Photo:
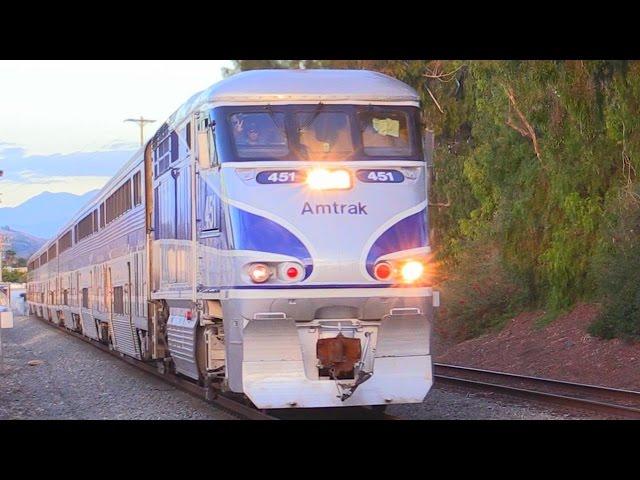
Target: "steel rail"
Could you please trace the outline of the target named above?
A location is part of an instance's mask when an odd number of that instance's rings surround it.
[[[434,363],[434,377],[441,382],[497,391],[507,394],[527,398],[534,398],[573,408],[586,409],[609,415],[635,419],[640,419],[640,408],[603,401],[593,398],[593,393],[613,397],[640,405],[640,392],[615,388],[543,378],[448,364]],[[528,388],[500,383],[493,382],[530,382],[532,388]],[[537,389],[542,386],[565,390],[562,392],[553,392]],[[576,392],[587,396],[574,396]],[[477,379],[484,376],[484,380]]]
[[[136,359],[109,347],[108,345],[35,315],[28,315],[57,330],[79,339],[128,364],[154,376],[171,385],[209,403],[214,404],[222,409],[245,419],[256,420],[295,420],[299,419],[314,420],[340,419],[359,420],[397,420],[398,418],[390,415],[371,407],[348,407],[296,409],[260,410],[227,396],[213,387],[207,388],[173,374],[169,373],[161,373],[155,365]]]

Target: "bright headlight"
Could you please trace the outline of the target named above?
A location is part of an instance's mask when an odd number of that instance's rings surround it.
[[[401,271],[402,277],[404,281],[410,283],[415,281],[423,275],[424,271],[424,266],[421,262],[417,261],[408,261],[402,266]]]
[[[351,177],[348,171],[344,170],[329,170],[320,168],[318,169],[310,170],[307,174],[306,181],[310,188],[315,190],[347,189],[351,187]]]
[[[271,275],[271,272],[268,266],[264,264],[256,263],[258,264],[253,264],[249,266],[248,272],[249,276],[254,283],[263,283],[267,281]]]

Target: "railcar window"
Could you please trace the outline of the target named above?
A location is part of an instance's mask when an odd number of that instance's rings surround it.
[[[412,154],[410,134],[410,130],[408,126],[408,119],[406,113],[395,111],[367,111],[359,113],[360,126],[362,134],[362,140],[365,154],[369,156],[406,156]]]
[[[300,144],[304,149],[308,158],[316,159],[333,158],[343,158],[353,154],[354,150],[349,114],[342,112],[315,112],[311,113],[296,114]]]
[[[55,258],[57,254],[57,248],[55,243],[49,247],[47,254],[48,259],[51,260]]]
[[[131,193],[131,180],[128,180],[106,199],[106,225],[130,209],[132,204]]]
[[[289,150],[287,139],[284,128],[284,113],[243,113],[230,114],[229,120],[239,158],[246,158],[282,157],[288,154]]]
[[[120,314],[124,314],[124,303],[123,286],[113,287],[113,313]]]
[[[58,252],[61,253],[71,248],[72,244],[72,234],[71,230],[68,230],[65,234],[61,236],[58,242]]]
[[[85,308],[89,308],[89,293],[88,288],[83,288],[82,291],[82,307]]]
[[[105,226],[105,214],[104,201],[100,206],[100,228],[104,228]]]
[[[77,227],[77,232],[78,238],[77,236],[78,241],[79,241],[92,234],[94,225],[93,220],[93,212],[91,212],[78,222]]]
[[[40,265],[43,265],[47,263],[47,252],[44,252],[40,257]]]
[[[142,203],[141,198],[141,172],[138,172],[134,174],[133,179],[133,190],[134,202],[134,206],[136,206]]]

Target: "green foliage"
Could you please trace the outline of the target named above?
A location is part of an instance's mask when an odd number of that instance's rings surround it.
[[[469,328],[460,328],[461,335],[468,336],[499,322],[504,312],[533,307],[546,308],[550,320],[579,300],[605,301],[611,308],[593,329],[602,336],[639,334],[640,292],[633,280],[640,262],[640,248],[636,239],[624,244],[619,230],[634,218],[630,206],[640,202],[636,173],[640,168],[640,61],[505,61],[372,60],[344,61],[311,61],[307,67],[362,68],[381,71],[414,86],[422,98],[424,124],[436,133],[435,180],[430,201],[451,206],[432,208],[430,212],[435,243],[445,277],[443,303],[452,302],[449,313]],[[468,263],[477,257],[482,245],[491,246],[490,263]],[[500,280],[493,284],[482,272],[486,267]],[[476,296],[473,284],[479,283],[490,290]],[[281,68],[292,67],[292,61],[276,61]],[[464,308],[452,305],[462,298]],[[242,69],[254,66],[237,64]]]
[[[514,274],[506,269],[496,248],[483,242],[475,242],[466,245],[465,249],[459,254],[460,261],[455,268],[442,272],[445,276],[438,286],[446,300],[443,305],[444,312],[447,319],[447,334],[453,338],[460,339],[472,338],[489,330],[500,328],[516,311],[528,294],[526,285],[521,283]]]
[[[3,268],[2,273],[2,281],[5,282],[23,283],[26,282],[26,273],[22,273],[14,271],[9,271]]]
[[[601,237],[592,266],[592,276],[597,277],[597,296],[602,302],[601,314],[590,328],[590,333],[606,338],[617,337],[640,340],[640,282],[638,282],[638,273],[640,269],[640,204],[638,200],[638,189],[621,189],[616,196],[611,195],[608,199],[601,233]]]

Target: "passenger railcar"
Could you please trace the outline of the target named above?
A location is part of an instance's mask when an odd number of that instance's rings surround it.
[[[430,335],[437,294],[430,286],[426,155],[420,128],[419,97],[411,87],[391,77],[368,71],[330,70],[266,70],[238,73],[193,96],[175,112],[105,187],[29,260],[27,301],[32,313],[111,346],[122,353],[215,388],[244,394],[259,408],[349,406],[421,402],[432,385]]]

